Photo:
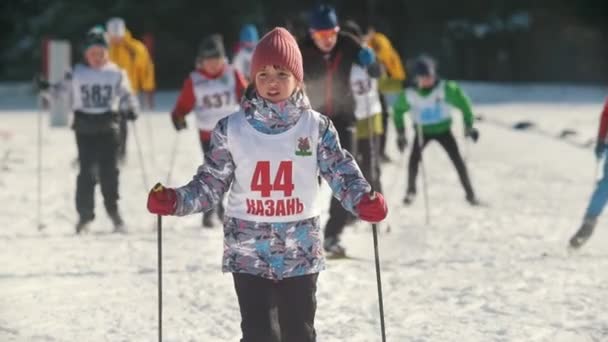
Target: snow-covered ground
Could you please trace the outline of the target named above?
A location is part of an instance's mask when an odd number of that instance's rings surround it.
[[[426,225],[422,197],[409,209],[401,205],[405,184],[405,156],[399,155],[391,138],[388,149],[395,162],[383,166],[383,182],[390,209],[391,233],[382,233],[380,240],[388,341],[550,341],[565,342],[608,341],[608,233],[601,222],[593,239],[578,253],[568,254],[566,241],[577,228],[593,186],[594,160],[592,149],[577,147],[552,137],[566,128],[577,129],[581,142],[593,138],[603,100],[602,89],[575,88],[569,96],[551,86],[530,98],[533,88],[503,89],[497,86],[486,96],[478,84],[472,96],[479,104],[474,108],[488,120],[480,121],[481,141],[468,147],[468,162],[477,193],[490,207],[472,208],[465,203],[462,189],[446,155],[437,145],[431,145],[425,153],[431,208],[431,225]],[[130,138],[129,159],[121,174],[121,207],[131,234],[115,236],[97,195],[98,216],[89,235],[75,236],[74,188],[77,171],[72,165],[77,150],[70,130],[44,128],[42,220],[47,229],[38,233],[36,217],[36,114],[33,102],[0,112],[0,334],[0,341],[155,341],[157,327],[155,218],[145,211],[146,190],[154,181],[166,181],[175,134],[165,111],[145,114],[137,124],[149,184],[145,188],[133,134]],[[184,218],[166,218],[164,234],[164,341],[238,341],[240,334],[238,308],[230,276],[220,272],[222,229],[199,229],[200,215]],[[371,229],[363,223],[347,229],[344,239],[352,260],[332,261],[319,278],[317,320],[318,341],[380,341]],[[180,185],[188,181],[202,158],[195,132],[191,128],[179,136],[179,152],[170,185]],[[546,134],[508,129],[507,125],[522,120],[534,121]],[[501,91],[513,100],[498,99]],[[460,136],[460,123],[453,130]]]

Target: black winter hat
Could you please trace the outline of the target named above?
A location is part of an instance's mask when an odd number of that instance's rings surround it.
[[[412,72],[414,76],[436,76],[436,71],[437,69],[435,60],[431,57],[427,55],[421,55],[415,60]]]
[[[85,51],[90,47],[96,45],[106,48],[108,47],[108,42],[104,33],[102,32],[94,31],[90,31],[86,36],[83,42],[83,51]]]
[[[199,46],[197,57],[198,59],[217,58],[222,58],[226,56],[222,35],[218,34],[213,34],[204,38]]]

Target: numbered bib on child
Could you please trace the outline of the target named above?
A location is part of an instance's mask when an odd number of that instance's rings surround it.
[[[422,126],[437,124],[447,121],[451,119],[451,108],[445,100],[445,88],[443,82],[440,82],[433,90],[431,93],[426,96],[422,96],[415,90],[411,89],[407,89],[406,92],[407,99],[410,104],[410,110],[414,123],[424,125]]]
[[[72,107],[74,111],[81,111],[90,114],[99,114],[111,111],[117,111],[120,101],[118,88],[126,75],[123,70],[111,63],[109,63],[100,69],[93,69],[81,64],[77,65],[72,73],[72,92],[73,96],[72,103]]]
[[[219,120],[237,111],[239,107],[238,99],[236,93],[236,78],[233,68],[227,66],[222,76],[216,79],[211,79],[206,77],[197,71],[191,72],[191,77],[195,98],[195,112],[199,129],[209,131],[213,130]]]
[[[322,120],[320,113],[312,111],[305,111],[295,126],[283,133],[272,135],[259,132],[247,122],[244,113],[240,112],[229,117],[227,131],[229,149],[235,163],[234,179],[228,197],[227,216],[255,222],[288,222],[302,220],[319,215],[316,199],[319,191],[317,157],[317,149],[319,138],[319,126]]]
[[[355,100],[355,117],[359,120],[371,117],[376,114],[381,113],[382,109],[378,89],[378,83],[377,79],[371,78],[368,74],[366,69],[354,63],[351,69],[350,79],[351,90]]]

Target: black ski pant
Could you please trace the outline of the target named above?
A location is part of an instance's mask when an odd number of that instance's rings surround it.
[[[76,138],[80,171],[77,177],[76,196],[76,208],[81,219],[88,220],[94,218],[94,192],[98,177],[106,211],[111,214],[117,212],[117,200],[119,199],[118,188],[118,181],[119,171],[117,165],[117,152],[119,144],[119,139],[116,132],[105,132],[107,133],[89,134],[76,134]]]
[[[475,197],[466,166],[459,151],[456,141],[451,131],[441,134],[428,136],[423,134],[420,144],[418,130],[413,141],[413,146],[409,161],[407,193],[416,193],[416,179],[421,158],[421,153],[430,141],[435,140],[444,148],[456,169],[462,185],[465,191],[467,198],[473,198]]]
[[[127,142],[128,130],[128,121],[126,117],[126,115],[120,115],[119,122],[119,146],[117,151],[118,153],[118,159],[122,161],[126,159]]]
[[[357,146],[358,156],[357,160],[364,177],[368,180],[374,191],[382,192],[380,180],[381,173],[379,156],[380,144],[380,136],[374,136],[371,138],[362,138],[357,140],[358,148]]]
[[[379,143],[379,151],[381,155],[385,155],[386,153],[387,128],[388,125],[389,115],[385,97],[381,92],[379,92],[380,104],[381,102],[382,118],[383,132],[380,136]]]
[[[210,140],[205,140],[201,139],[200,141],[203,152],[206,155],[210,150]],[[222,204],[223,198],[222,196],[217,206],[218,216],[221,220],[223,219],[224,211],[223,202]],[[215,212],[216,211],[215,209],[204,213],[203,216],[206,217],[212,216]]]
[[[275,281],[247,274],[233,273],[234,284],[239,304],[241,315],[242,342],[316,342],[316,333],[314,327],[314,321],[316,309],[316,285],[318,277],[318,273]]]
[[[324,234],[325,238],[332,237],[338,238],[344,229],[352,214],[343,208],[341,202],[332,196],[329,211],[329,218],[325,226]],[[354,145],[353,142],[354,137],[353,134],[353,125],[337,120],[332,120],[339,136],[339,140],[342,148],[352,153]]]

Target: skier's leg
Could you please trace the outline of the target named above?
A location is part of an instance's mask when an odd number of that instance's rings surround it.
[[[99,165],[99,177],[102,194],[104,198],[104,204],[107,212],[117,230],[122,229],[123,222],[119,212],[117,202],[119,198],[119,170],[117,164],[117,153],[120,143],[119,136],[115,133],[100,134],[99,143],[98,155]]]
[[[278,311],[282,341],[297,342],[312,342],[316,341],[316,334],[314,326],[314,321],[316,309],[316,294],[318,273],[283,279],[277,284],[278,288]]]
[[[371,178],[372,173],[371,170],[372,165],[371,160],[371,156],[372,154],[370,148],[370,143],[369,136],[365,138],[360,138],[357,140],[359,157],[357,161],[362,173],[366,180],[375,188],[374,182]]]
[[[422,146],[418,143],[418,139],[420,139],[418,132],[416,132],[414,140],[412,143],[412,149],[409,160],[408,165],[408,178],[406,194],[416,194],[416,180],[420,161],[421,161]],[[425,142],[422,143],[425,144]]]
[[[124,162],[126,158],[127,143],[128,129],[128,122],[125,115],[120,115],[119,118],[120,122],[119,123],[119,138],[120,136],[118,151],[118,159],[122,162]]]
[[[388,108],[385,97],[380,91],[379,95],[382,111],[382,120],[383,132],[380,136],[379,143],[379,147],[380,159],[384,161],[390,161],[390,158],[386,154],[386,150],[387,130],[389,115]]]
[[[380,160],[381,162],[380,144],[381,136],[373,136],[372,139],[373,141],[372,146],[373,150],[370,150],[371,154],[370,161],[372,166],[375,170],[374,174],[375,178],[372,183],[375,191],[382,192],[381,175],[381,165]]]
[[[77,177],[76,194],[76,208],[81,222],[91,221],[94,217],[94,190],[96,181],[95,176],[95,172],[97,151],[95,151],[96,144],[95,143],[96,136],[77,134],[76,139],[78,151],[78,159],[80,170]]]
[[[598,181],[595,189],[592,195],[580,228],[572,237],[569,242],[571,247],[578,248],[582,246],[591,236],[597,223],[599,217],[608,201],[608,158],[604,158],[604,169],[602,178]]]
[[[585,214],[585,218],[595,218],[599,217],[608,201],[608,158],[604,158],[604,170],[602,178],[598,182],[591,199]]]
[[[273,281],[252,275],[240,273],[233,273],[234,284],[238,300],[241,316],[241,323],[242,337],[241,342],[258,342],[262,341],[275,342],[280,342],[280,329],[278,325],[278,310],[276,296],[276,286]]]
[[[448,155],[456,169],[461,183],[465,191],[467,200],[470,202],[476,200],[475,194],[473,190],[466,166],[459,151],[456,141],[452,133],[449,132],[445,134],[438,136],[437,140],[446,151]]]
[[[326,251],[330,251],[334,249],[333,247],[340,247],[335,250],[336,254],[340,254],[343,253],[343,249],[339,244],[339,239],[342,232],[348,221],[350,213],[343,208],[340,202],[332,196],[329,212],[329,218],[325,227],[325,237],[324,246]],[[339,122],[333,122],[338,133],[341,146],[349,152],[352,150],[352,130],[350,130],[350,126],[342,123],[338,121]]]

